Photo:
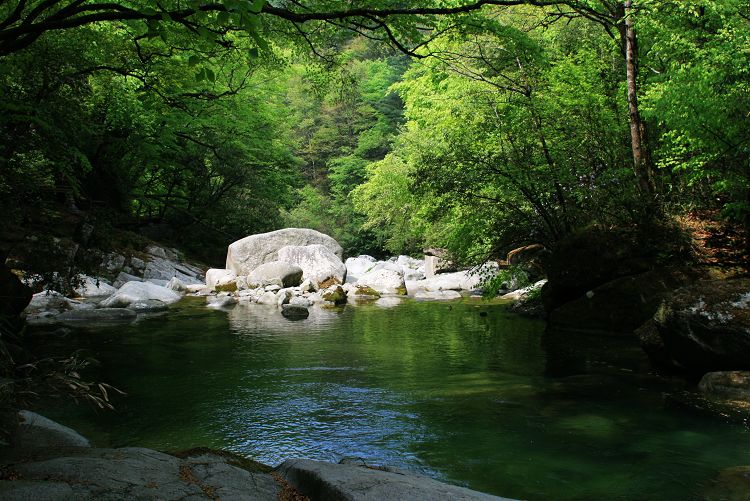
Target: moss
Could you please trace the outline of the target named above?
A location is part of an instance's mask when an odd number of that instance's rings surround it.
[[[370,296],[377,297],[378,299],[381,295],[381,294],[372,288],[368,286],[357,286],[356,285],[357,295]]]
[[[236,292],[238,289],[236,282],[233,282],[235,281],[224,284],[217,285],[213,288],[217,292]]]
[[[396,294],[401,295],[407,295],[407,290],[405,286],[400,286],[396,288]]]
[[[336,305],[341,305],[347,303],[347,298],[346,294],[340,286],[327,293],[323,294],[323,299],[327,301],[332,302]]]

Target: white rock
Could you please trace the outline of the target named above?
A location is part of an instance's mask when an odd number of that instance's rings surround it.
[[[300,284],[300,292],[304,293],[311,292],[315,292],[317,289],[317,284],[314,284],[311,280],[307,279]]]
[[[269,291],[265,291],[258,299],[256,303],[266,305],[277,305],[277,297],[275,292]]]
[[[239,275],[247,275],[253,270],[262,264],[279,260],[278,252],[281,248],[289,246],[305,246],[315,244],[323,245],[341,260],[343,249],[332,237],[311,229],[288,228],[267,233],[248,236],[229,245],[227,254],[226,267]]]
[[[355,283],[358,279],[372,268],[374,267],[377,261],[373,257],[365,255],[347,258],[345,262],[346,272],[346,283]]]
[[[399,255],[396,260],[395,263],[403,267],[403,268],[407,268],[415,270],[419,269],[420,267],[424,268],[424,260],[413,258],[409,256],[403,255]]]
[[[521,289],[519,289],[501,296],[500,299],[517,301],[525,298],[528,294],[541,288],[548,280],[544,279],[533,284]]]
[[[301,281],[303,273],[303,269],[296,265],[281,261],[272,261],[261,265],[254,269],[247,277],[248,284],[256,286],[262,286],[274,284],[284,287],[290,287],[299,285]]]
[[[380,293],[387,294],[406,294],[406,288],[403,273],[392,269],[384,268],[380,268],[369,272],[363,275],[356,284],[358,286],[369,287]],[[391,266],[398,266],[400,271],[400,266],[396,265]]]
[[[186,285],[186,291],[189,293],[196,293],[207,287],[205,284],[199,283],[197,284],[190,284]]]
[[[116,288],[108,284],[107,282],[100,278],[96,278],[85,275],[79,275],[78,279],[80,283],[74,290],[79,297],[93,297],[108,296],[112,294],[116,291]]]
[[[132,281],[125,284],[110,297],[99,303],[103,307],[127,307],[134,303],[153,299],[161,301],[167,304],[171,304],[180,300],[180,295],[172,290],[147,282],[138,282]]]
[[[34,294],[29,304],[23,312],[28,315],[38,315],[44,313],[56,314],[68,310],[73,309],[73,302],[57,291],[50,290]]]
[[[294,306],[307,307],[311,306],[314,302],[307,298],[299,296],[294,296],[289,302],[289,304]]]
[[[233,281],[237,278],[237,274],[233,271],[226,269],[217,269],[211,268],[206,273],[206,286],[210,288],[214,288],[218,285],[225,285]]]
[[[289,303],[292,296],[292,291],[289,289],[282,289],[276,292],[276,297],[277,301],[276,302],[277,306],[281,306]]]
[[[295,265],[303,270],[303,279],[308,279],[317,285],[330,278],[336,279],[339,283],[343,283],[346,275],[346,267],[339,257],[326,246],[319,244],[313,244],[304,246],[290,246],[282,247],[277,253],[280,261]]]

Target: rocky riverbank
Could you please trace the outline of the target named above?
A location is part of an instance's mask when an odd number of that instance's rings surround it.
[[[456,300],[469,295],[480,297],[482,284],[498,276],[500,265],[495,262],[460,271],[437,249],[429,249],[422,260],[402,255],[381,261],[365,254],[342,261],[342,248],[333,238],[313,230],[290,228],[251,236],[228,245],[226,268],[201,269],[198,265],[183,260],[177,251],[151,244],[137,257],[111,253],[103,257],[101,268],[107,271],[98,277],[79,275],[74,290],[78,297],[71,298],[51,289],[35,294],[25,312],[27,322],[34,324],[57,324],[76,325],[135,322],[139,315],[163,311],[186,295],[205,297],[209,308],[228,309],[239,303],[275,306],[286,319],[299,320],[309,317],[309,308],[315,306],[339,306],[347,302],[373,302],[390,307],[405,297],[434,301]],[[506,299],[518,302],[539,290],[545,281],[524,288],[510,279],[503,287]]]
[[[371,499],[497,501],[506,499],[439,482],[433,479],[386,467],[374,467],[361,462],[338,464],[307,460],[288,460],[273,468],[224,451],[197,449],[171,454],[135,447],[113,449],[92,447],[89,441],[71,429],[28,411],[19,413],[19,426],[12,438],[12,446],[0,450],[0,498],[8,501],[89,499],[106,500],[139,499],[162,500],[185,499],[269,501],[282,500],[367,500]]]

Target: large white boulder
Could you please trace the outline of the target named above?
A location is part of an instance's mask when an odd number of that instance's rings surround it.
[[[274,284],[280,285],[282,287],[292,287],[300,285],[303,274],[303,269],[296,265],[281,261],[274,261],[260,265],[254,269],[247,277],[248,286],[252,288]]]
[[[407,291],[402,272],[384,267],[369,272],[360,277],[356,285],[362,287],[369,287],[380,293],[387,294],[394,294],[405,295]]]
[[[157,300],[169,304],[179,301],[181,297],[178,293],[170,289],[148,282],[138,282],[132,281],[125,284],[114,294],[100,303],[101,306],[107,308],[126,308],[135,303],[151,300]]]
[[[324,246],[341,260],[343,253],[343,249],[332,237],[311,229],[289,228],[266,233],[248,236],[229,245],[226,263],[226,268],[233,271],[239,275],[247,275],[253,270],[262,264],[279,260],[278,252],[281,248],[289,246],[306,246],[316,244]]]
[[[377,261],[375,258],[367,255],[359,255],[361,256],[347,258],[345,262],[346,270],[346,283],[356,283],[358,279],[376,265]]]
[[[110,285],[101,279],[92,277],[85,275],[79,275],[79,285],[74,290],[77,295],[81,297],[91,297],[108,296],[112,294],[116,291],[116,288]]]
[[[209,288],[213,288],[218,285],[224,285],[229,283],[233,281],[237,278],[237,274],[234,271],[226,269],[220,269],[210,268],[206,273],[206,286]]]
[[[471,269],[457,272],[438,274],[423,280],[413,281],[407,280],[406,284],[410,294],[414,294],[418,291],[465,290],[473,290],[479,288],[483,281],[496,275],[500,269],[496,262],[490,262],[485,264]]]
[[[331,277],[339,282],[337,283],[343,283],[346,275],[346,268],[340,257],[333,252],[326,246],[319,244],[313,244],[302,246],[288,246],[280,248],[277,252],[279,260],[300,267],[303,271],[303,279],[308,279],[319,285]]]

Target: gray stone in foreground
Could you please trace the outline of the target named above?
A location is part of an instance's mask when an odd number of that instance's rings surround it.
[[[270,474],[252,473],[231,464],[221,455],[206,453],[183,459],[148,449],[138,448],[116,449],[80,449],[68,451],[64,456],[45,460],[14,464],[9,467],[21,477],[22,481],[0,481],[0,500],[116,500],[129,499],[174,500],[180,499],[201,500],[210,499],[260,501],[277,499],[280,488]]]
[[[334,464],[309,460],[287,460],[276,469],[289,483],[303,494],[315,500],[340,501],[375,501],[386,500],[415,501],[429,500],[434,501],[496,501],[506,499],[447,484],[425,477],[347,464]]]
[[[90,447],[89,441],[72,429],[51,420],[31,411],[23,410],[19,412],[19,426],[13,436],[12,444],[15,449],[30,450],[46,448]]]

